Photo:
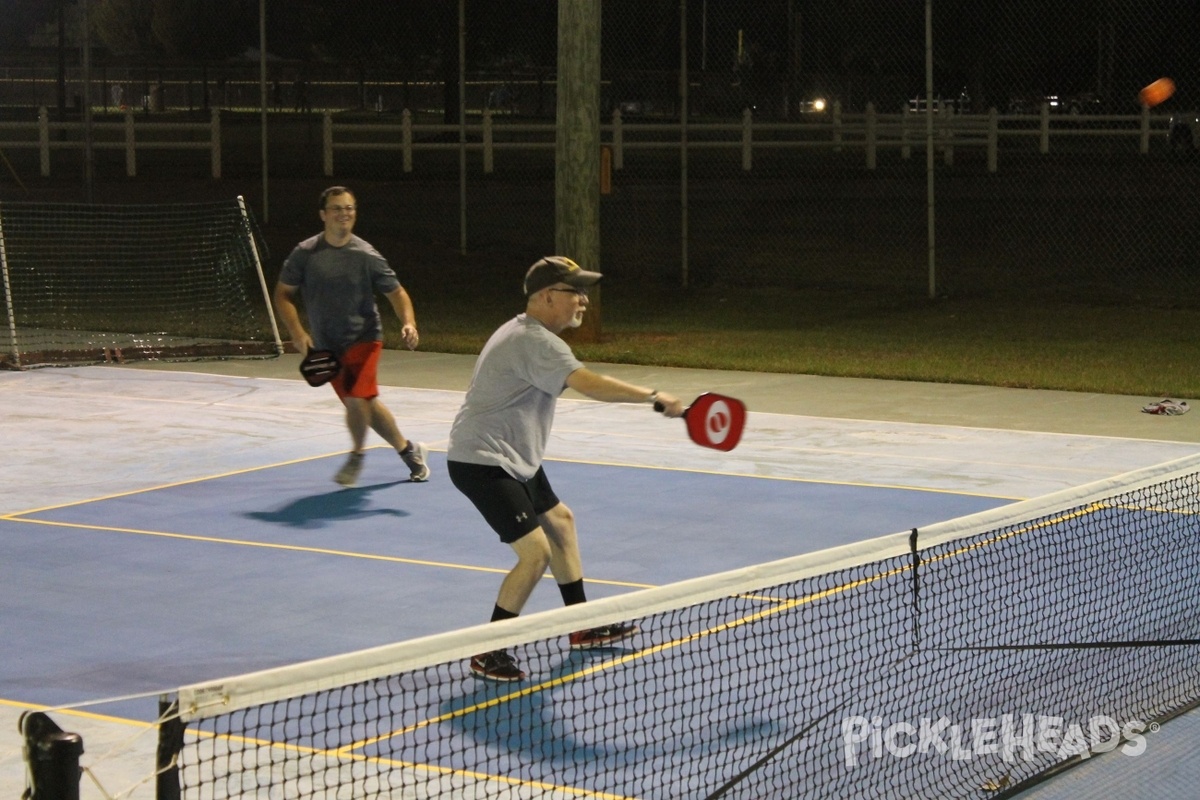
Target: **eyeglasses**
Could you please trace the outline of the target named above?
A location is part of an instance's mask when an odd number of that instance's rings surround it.
[[[335,206],[327,206],[324,210],[336,213],[353,213],[356,211],[356,207],[352,205],[344,206]]]
[[[587,289],[577,288],[551,288],[552,292],[571,293],[583,298],[588,298],[588,293]]]

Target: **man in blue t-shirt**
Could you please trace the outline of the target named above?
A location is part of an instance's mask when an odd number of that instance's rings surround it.
[[[599,281],[602,274],[583,270],[569,258],[551,255],[536,262],[525,275],[526,310],[500,327],[482,349],[462,406],[452,424],[448,449],[448,473],[455,486],[474,503],[501,540],[513,548],[519,561],[503,580],[490,620],[516,618],[548,566],[567,605],[584,602],[583,572],[573,512],[557,498],[542,466],[558,396],[568,387],[598,401],[660,404],[665,416],[680,417],[686,408],[676,397],[599,374],[582,365],[559,333],[580,325],[588,303],[587,289]],[[506,650],[499,650],[472,657],[469,669],[479,677],[499,681],[518,681],[526,676]],[[601,648],[638,632],[635,625],[615,624],[572,633],[569,638],[572,649]]]
[[[405,438],[390,411],[378,398],[377,368],[382,350],[382,323],[374,293],[385,295],[402,323],[402,341],[411,351],[419,342],[412,302],[388,263],[372,245],[352,233],[357,210],[355,197],[346,187],[334,186],[322,192],[319,212],[325,231],[299,243],[285,261],[274,294],[276,308],[290,335],[293,344],[303,357],[311,350],[329,350],[336,354],[343,365],[331,384],[344,405],[346,422],[353,444],[347,460],[334,478],[341,486],[354,486],[361,471],[367,429],[373,429],[396,449],[410,471],[410,480],[421,483],[429,478],[425,446]],[[311,335],[301,323],[297,302],[302,299],[307,314]]]

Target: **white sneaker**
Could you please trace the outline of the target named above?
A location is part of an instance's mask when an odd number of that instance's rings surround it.
[[[401,457],[410,470],[410,482],[422,482],[427,481],[430,475],[430,471],[426,463],[427,449],[424,444],[410,440],[409,444],[410,448],[407,453],[400,453]]]

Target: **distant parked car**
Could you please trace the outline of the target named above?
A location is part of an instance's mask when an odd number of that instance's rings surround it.
[[[831,101],[822,96],[814,96],[800,100],[797,106],[797,111],[801,114],[821,114],[831,109],[833,105]]]
[[[1104,110],[1105,102],[1096,92],[1083,92],[1071,95],[1067,95],[1061,98],[1068,114],[1079,114],[1100,113]]]
[[[1175,113],[1170,117],[1168,125],[1168,141],[1172,150],[1178,154],[1187,155],[1200,151],[1200,112]]]
[[[623,117],[642,116],[656,113],[658,109],[657,105],[652,101],[645,98],[627,98],[618,102],[618,106]]]
[[[658,99],[661,95],[661,87],[657,87],[635,79],[620,78],[602,89],[605,113],[609,114],[618,109],[624,118],[652,116],[657,116],[668,110],[667,106]]]
[[[936,95],[933,99],[933,110],[935,114],[945,109],[959,114],[971,111],[971,98],[964,88],[957,95],[951,96]],[[919,113],[924,113],[927,107],[926,98],[922,96],[917,96],[907,100],[907,107],[910,112]]]
[[[516,114],[518,92],[513,86],[505,84],[494,88],[487,96],[485,102],[489,110]]]
[[[1040,114],[1043,105],[1048,107],[1049,113],[1077,115],[1093,113],[1098,113],[1103,110],[1103,100],[1094,92],[1083,92],[1074,94],[1018,95],[1010,98],[1008,112],[1015,114]]]

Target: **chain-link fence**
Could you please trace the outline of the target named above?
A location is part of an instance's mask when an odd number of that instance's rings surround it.
[[[930,70],[926,69],[927,30],[924,4],[780,0],[768,4],[688,1],[684,14],[651,4],[606,4],[605,47],[617,36],[625,53],[605,63],[614,101],[628,123],[679,118],[678,70],[654,77],[626,69],[654,56],[687,55],[689,143],[686,194],[680,192],[678,153],[648,150],[629,153],[605,204],[605,262],[679,274],[679,220],[687,223],[686,274],[697,282],[840,286],[898,293],[1056,295],[1118,301],[1144,297],[1172,303],[1197,300],[1195,166],[1172,151],[1171,113],[1190,108],[1199,14],[1194,4],[1090,2],[1063,4],[932,1],[929,5]],[[1162,75],[1176,76],[1180,95],[1144,115],[1137,90]],[[748,108],[753,122],[742,131],[712,131],[706,122],[737,119]],[[738,137],[754,140],[748,160]],[[638,136],[629,124],[625,143]]]
[[[602,19],[601,267],[608,273],[675,283],[838,287],[879,293],[1078,298],[1091,301],[1194,305],[1197,301],[1197,166],[1194,155],[1195,46],[1200,37],[1200,8],[1177,0],[1080,0],[1071,4],[950,0],[895,4],[842,0],[604,0]],[[464,219],[467,249],[542,253],[554,245],[556,4],[526,0],[464,2],[465,75],[458,76],[458,21],[450,3],[430,24],[420,3],[376,3],[371,26],[320,56],[275,57],[269,40],[266,93],[272,114],[273,173],[328,172],[339,182],[369,178],[393,181],[409,200],[401,224],[443,241],[458,241]],[[0,99],[9,120],[63,95],[67,109],[84,95],[100,113],[123,106],[166,117],[222,107],[226,177],[258,167],[254,132],[261,93],[256,53],[204,64],[99,53],[86,92],[74,56],[60,82],[52,64],[15,63],[0,74]],[[1140,107],[1137,89],[1164,75],[1175,77],[1180,92],[1155,109]],[[460,191],[460,134],[467,152],[465,191]],[[466,115],[458,129],[459,86]]]

